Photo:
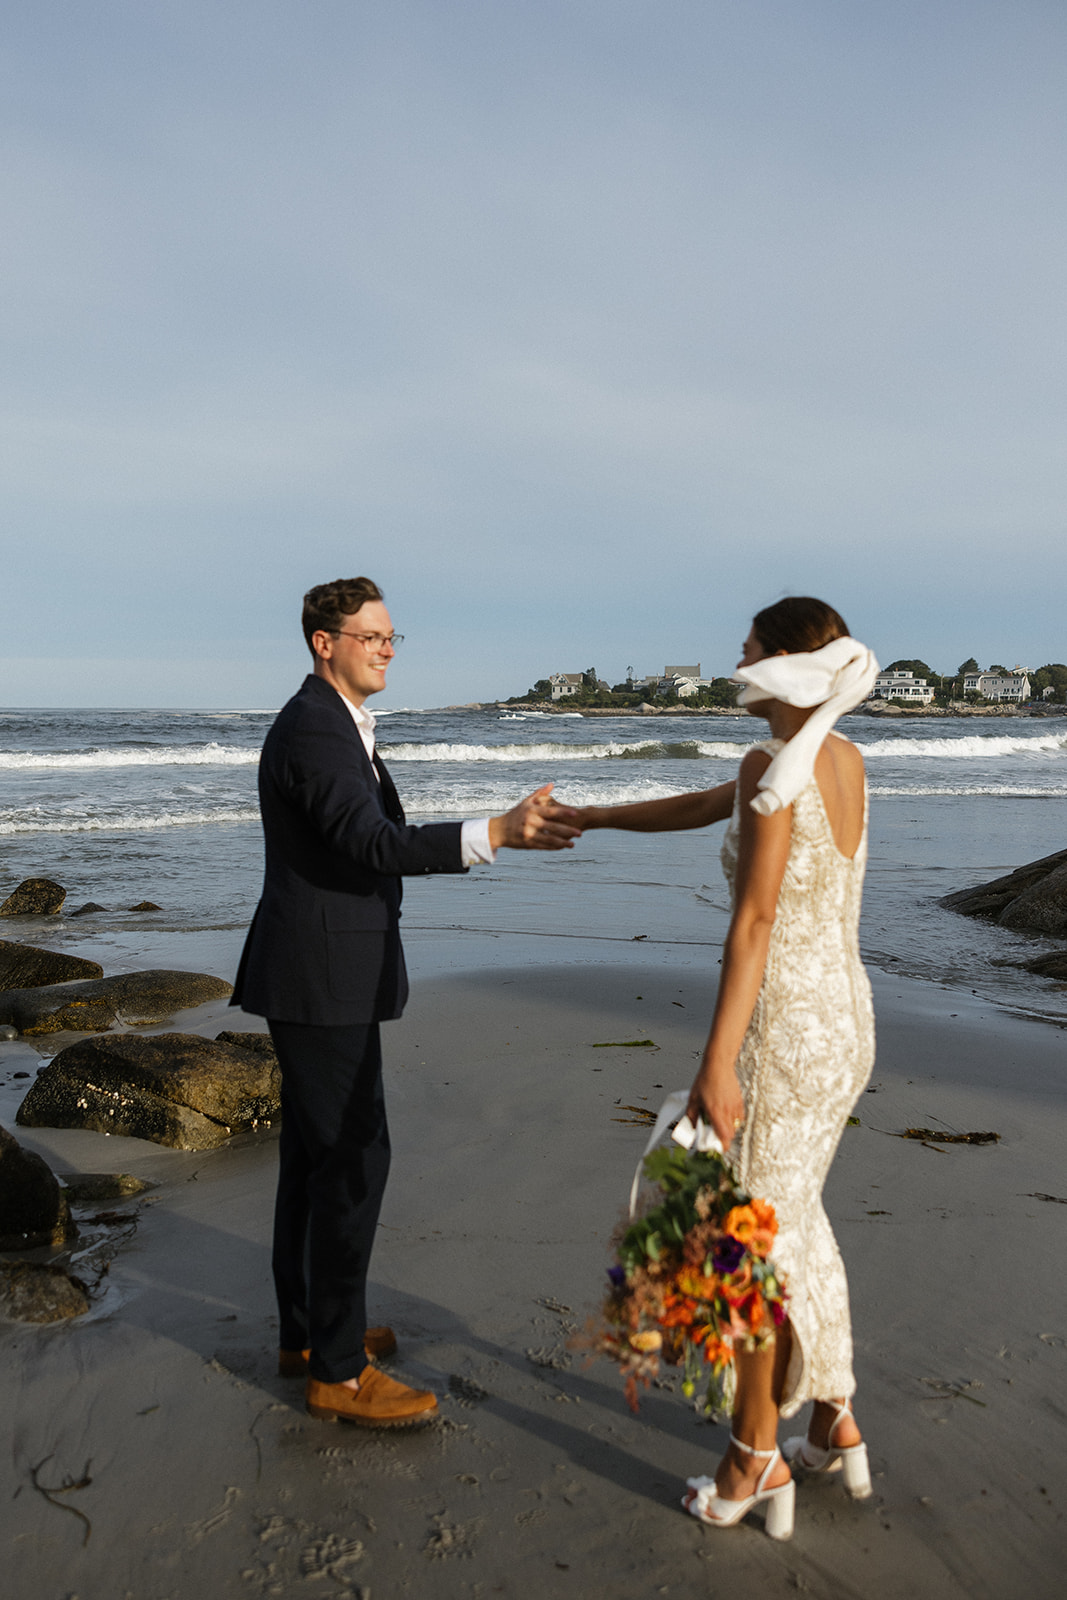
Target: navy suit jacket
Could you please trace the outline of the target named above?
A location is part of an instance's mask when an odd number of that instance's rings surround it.
[[[462,871],[461,822],[408,826],[394,784],[377,756],[373,767],[349,710],[339,694],[321,678],[309,675],[296,695],[283,707],[265,740],[259,770],[259,788],[266,856],[263,893],[243,949],[231,1004],[278,1021],[325,1025],[368,1023],[400,1016],[409,991],[399,933],[401,875]]]

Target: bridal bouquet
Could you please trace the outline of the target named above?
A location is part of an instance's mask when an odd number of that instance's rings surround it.
[[[774,1329],[786,1321],[786,1287],[769,1256],[778,1227],[773,1207],[740,1191],[728,1162],[720,1152],[657,1148],[643,1159],[644,1175],[661,1191],[659,1201],[628,1226],[619,1241],[616,1264],[608,1269],[611,1288],[603,1307],[603,1321],[593,1337],[596,1351],[616,1359],[625,1378],[627,1403],[636,1411],[638,1382],[646,1386],[658,1375],[660,1359],[683,1367],[683,1392],[691,1398],[698,1393],[697,1409],[719,1418],[730,1415],[735,1381],[734,1351],[762,1349],[774,1343]]]

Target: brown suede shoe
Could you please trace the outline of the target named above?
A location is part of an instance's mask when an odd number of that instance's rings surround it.
[[[437,1411],[437,1401],[432,1393],[411,1388],[395,1381],[377,1367],[369,1366],[360,1374],[359,1389],[354,1390],[344,1384],[327,1384],[308,1377],[306,1389],[306,1408],[309,1414],[323,1420],[341,1420],[372,1428],[402,1427],[430,1420]]]
[[[365,1335],[365,1349],[368,1359],[386,1358],[396,1353],[397,1343],[394,1331],[386,1326],[367,1328]],[[278,1375],[285,1378],[306,1377],[310,1350],[290,1350],[280,1349],[278,1359]]]

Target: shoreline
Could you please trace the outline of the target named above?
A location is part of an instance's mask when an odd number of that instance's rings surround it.
[[[479,1594],[633,1600],[736,1586],[783,1600],[805,1587],[820,1596],[890,1600],[907,1593],[971,1600],[1051,1600],[1061,1585],[1064,1422],[1050,1401],[1062,1379],[1065,1287],[1045,1266],[1062,1251],[1063,1207],[1034,1197],[1057,1190],[1067,1123],[1059,1036],[947,986],[874,973],[879,1059],[828,1181],[827,1204],[851,1277],[861,1420],[871,1448],[875,1498],[853,1506],[834,1482],[799,1484],[796,1539],[779,1547],[764,1537],[758,1516],[733,1532],[704,1529],[677,1507],[685,1475],[706,1471],[726,1441],[669,1391],[652,1390],[634,1418],[607,1362],[586,1368],[565,1343],[598,1297],[612,1232],[646,1134],[625,1105],[651,1107],[690,1075],[713,997],[706,953],[591,942],[578,963],[531,962],[528,942],[489,932],[458,944],[442,931],[408,934],[413,996],[406,1017],[383,1030],[395,1160],[372,1271],[372,1316],[396,1325],[402,1348],[392,1370],[439,1393],[441,1420],[422,1433],[380,1434],[314,1422],[303,1413],[300,1386],[276,1378],[268,1258],[275,1133],[245,1136],[204,1155],[77,1131],[16,1129],[18,1138],[60,1170],[131,1171],[157,1183],[111,1262],[108,1295],[85,1319],[47,1329],[0,1323],[13,1532],[9,1565],[14,1592],[105,1600],[129,1590],[143,1600],[285,1595],[315,1577],[316,1593],[467,1600]],[[943,1125],[1000,1132],[996,1146],[929,1146],[892,1137],[894,1128]],[[170,1025],[205,1033],[264,1024],[215,1002]],[[85,1490],[46,1500],[28,1475],[43,1460],[42,1484],[92,1477]],[[989,1263],[1010,1261],[1012,1293],[989,1297]],[[592,1050],[593,1043],[641,1037],[657,1048]]]
[[[872,706],[865,704],[847,714],[879,718],[925,718],[930,719],[979,718],[1046,719],[1067,718],[1067,705],[1049,710],[1017,706],[913,707]],[[664,707],[570,707],[568,712],[585,717],[686,717],[739,718],[749,713],[734,707],[691,707],[681,704]],[[521,715],[523,711],[541,715],[559,715],[567,713],[567,701],[520,704],[505,701],[476,703],[470,705],[433,708],[433,714],[444,712],[494,711]]]

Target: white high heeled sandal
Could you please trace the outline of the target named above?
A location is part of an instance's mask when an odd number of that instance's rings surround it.
[[[782,1453],[787,1462],[810,1473],[829,1473],[842,1471],[844,1487],[852,1499],[866,1499],[872,1492],[867,1447],[865,1441],[849,1447],[835,1446],[834,1435],[839,1423],[852,1412],[850,1400],[846,1399],[836,1412],[828,1433],[828,1448],[822,1449],[814,1445],[804,1436],[794,1436],[786,1440],[782,1447]]]
[[[718,1492],[714,1477],[694,1477],[687,1479],[687,1486],[694,1491],[692,1498],[681,1502],[689,1512],[707,1525],[725,1527],[736,1525],[760,1502],[766,1502],[765,1528],[769,1537],[778,1540],[787,1540],[792,1537],[794,1526],[795,1484],[791,1478],[783,1484],[770,1488],[764,1486],[780,1453],[777,1446],[768,1451],[758,1450],[747,1445],[731,1433],[730,1442],[747,1455],[767,1461],[753,1494],[740,1500],[725,1499]]]

